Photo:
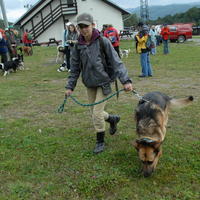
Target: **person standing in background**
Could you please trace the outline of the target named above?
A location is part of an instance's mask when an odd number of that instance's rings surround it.
[[[69,45],[69,50],[68,48],[69,52],[71,58],[72,52],[72,51],[75,45],[78,41],[77,38],[78,40],[78,33],[76,28],[74,24],[70,24],[68,28],[67,42]],[[67,68],[68,70],[69,73],[70,71],[70,69],[71,61],[68,62],[70,62]]]
[[[63,33],[62,46],[64,47],[64,51],[63,52],[65,56],[65,60],[63,64],[61,65],[60,65],[59,69],[57,69],[58,72],[67,71],[70,69],[70,53],[69,42],[68,44],[67,39],[69,31],[69,26],[71,23],[72,22],[67,22],[65,25],[65,29]]]
[[[156,38],[157,32],[154,25],[152,25],[150,31],[149,30],[149,35],[151,38],[151,40],[154,45],[151,49],[151,54],[154,55],[156,54]]]
[[[24,46],[27,46],[32,47],[32,36],[29,32],[27,28],[23,34],[22,41],[24,44]]]
[[[17,56],[16,45],[16,37],[13,31],[13,27],[11,24],[9,27],[5,29],[5,33],[7,42],[8,44],[8,48],[10,59],[11,59]]]
[[[3,36],[1,32],[0,33],[0,48],[1,62],[4,63],[8,61],[8,45],[6,40]]]
[[[136,52],[140,54],[140,60],[142,71],[141,75],[138,76],[141,78],[148,77],[152,77],[152,67],[151,67],[149,51],[147,48],[147,42],[149,35],[148,36],[149,31],[149,27],[147,25],[143,25],[143,23],[139,23],[138,26],[139,31],[137,35],[135,36],[136,46]]]
[[[112,25],[108,25],[108,26],[104,32],[104,36],[108,38],[112,44],[112,45],[118,54],[120,58],[119,46],[120,44],[120,39],[119,34],[117,30],[118,29],[115,29]]]
[[[161,30],[162,39],[163,43],[163,52],[164,54],[168,54],[169,52],[169,48],[168,44],[169,36],[170,32],[168,26],[167,28],[167,24],[164,24],[162,29]]]

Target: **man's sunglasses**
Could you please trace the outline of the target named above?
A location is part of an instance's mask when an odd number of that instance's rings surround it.
[[[77,26],[81,29],[90,27],[88,26],[90,25],[81,24],[80,24]]]

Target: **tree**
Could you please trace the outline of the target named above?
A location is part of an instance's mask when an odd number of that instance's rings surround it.
[[[135,26],[138,22],[139,21],[137,15],[136,14],[132,14],[130,15],[125,15],[123,18],[125,28],[126,27],[128,27]]]
[[[168,15],[162,18],[158,18],[158,19],[151,22],[151,23],[156,24],[161,24],[165,23],[169,24],[180,23],[193,23],[197,25],[200,25],[200,8],[194,7],[190,9],[187,12],[183,13],[176,14],[172,16],[170,15]]]

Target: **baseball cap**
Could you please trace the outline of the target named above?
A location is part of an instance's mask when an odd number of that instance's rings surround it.
[[[84,13],[80,15],[77,17],[77,24],[82,24],[89,25],[93,23],[93,18],[90,14],[86,13]]]

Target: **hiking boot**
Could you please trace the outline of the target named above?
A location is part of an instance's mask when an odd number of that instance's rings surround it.
[[[97,154],[103,151],[104,149],[105,144],[104,146],[104,140],[105,132],[104,131],[102,132],[97,132],[96,137],[96,144],[95,148],[93,152],[96,154]]]
[[[94,149],[93,153],[97,154],[103,152],[104,150],[105,145],[103,141],[102,143],[96,143],[95,149]]]
[[[116,133],[117,129],[117,124],[120,120],[120,116],[116,115],[109,115],[109,117],[106,121],[110,123],[110,127],[109,132],[112,136],[113,135]]]
[[[143,78],[148,77],[144,75],[139,75],[138,77]]]

